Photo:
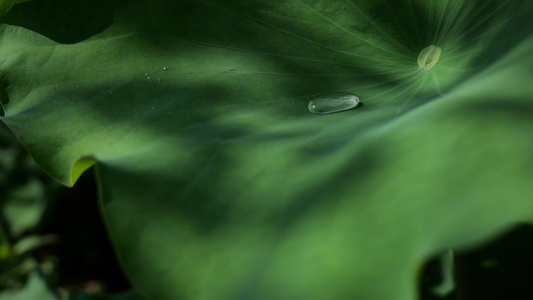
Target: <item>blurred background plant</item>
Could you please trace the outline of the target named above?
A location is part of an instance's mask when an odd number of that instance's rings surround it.
[[[68,189],[49,176],[39,167],[4,123],[0,123],[0,204],[1,212],[0,235],[0,300],[20,299],[143,299],[131,287],[121,271],[106,233],[98,208],[94,176],[91,171],[86,173],[74,188]]]

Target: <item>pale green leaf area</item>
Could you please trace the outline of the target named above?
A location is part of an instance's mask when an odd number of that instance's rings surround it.
[[[7,94],[2,100],[6,122],[45,170],[68,186],[73,184],[81,173],[96,162],[103,212],[122,264],[136,288],[153,299],[416,299],[417,272],[426,258],[445,249],[473,246],[532,216],[533,129],[533,37],[531,33],[533,14],[530,1],[509,0],[469,1],[454,0],[356,1],[235,1],[138,1],[123,2],[115,11],[112,26],[79,43],[62,44],[22,27],[5,24],[0,28],[0,73]],[[348,111],[325,115],[312,115],[307,108],[310,99],[333,91],[355,94],[364,105]],[[417,61],[421,51],[432,45],[436,46],[423,55],[422,69]]]
[[[0,300],[28,300],[32,299],[49,300],[55,300],[59,299],[55,294],[48,286],[45,277],[37,271],[35,271],[30,274],[28,281],[26,285],[23,289],[19,290],[10,290],[4,291],[0,293]]]
[[[3,216],[10,226],[10,231],[12,235],[17,237],[21,236],[24,231],[35,227],[38,223],[45,208],[46,204],[43,185],[38,180],[33,178],[25,184],[10,191],[4,197],[2,205],[2,210]]]

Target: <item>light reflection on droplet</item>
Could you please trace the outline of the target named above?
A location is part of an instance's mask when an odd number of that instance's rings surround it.
[[[328,114],[348,110],[352,109],[358,106],[360,102],[358,97],[350,93],[338,92],[319,96],[309,102],[308,108],[311,113],[318,114]]]

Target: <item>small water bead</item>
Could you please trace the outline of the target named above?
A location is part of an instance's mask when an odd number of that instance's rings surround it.
[[[348,93],[340,92],[336,92],[338,93],[333,93],[319,96],[309,102],[308,108],[311,113],[318,114],[327,114],[349,110],[355,108],[359,105],[360,101],[358,97],[352,94]]]

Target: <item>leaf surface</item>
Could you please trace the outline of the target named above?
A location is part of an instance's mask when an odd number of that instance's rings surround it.
[[[4,24],[0,29],[0,69],[6,92],[2,100],[6,122],[20,138],[43,168],[66,185],[72,185],[83,171],[97,162],[103,211],[124,268],[138,289],[155,299],[416,299],[416,270],[426,257],[447,248],[471,246],[532,215],[532,121],[533,38],[530,33],[533,12],[530,4],[520,1],[412,1],[191,1],[139,1],[122,2],[113,13],[113,24],[98,34],[73,44],[62,44],[19,26]],[[357,95],[364,106],[341,113],[314,116],[306,109],[309,100],[331,92],[347,92]],[[420,52],[432,44],[443,49],[438,61],[430,70],[422,70],[416,62]],[[69,40],[58,32],[54,40]]]

